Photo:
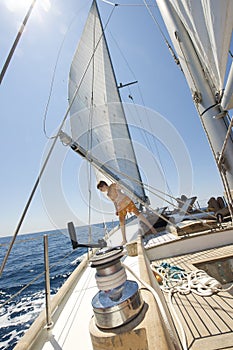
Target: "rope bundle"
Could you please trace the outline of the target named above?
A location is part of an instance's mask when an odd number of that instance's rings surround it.
[[[172,294],[177,292],[181,294],[188,294],[192,292],[201,296],[210,296],[214,293],[218,292],[222,290],[222,285],[215,279],[209,276],[205,271],[201,270],[197,270],[189,272],[186,272],[182,269],[176,266],[172,266],[166,263],[162,263],[160,266],[156,267],[152,264],[151,267],[155,275],[159,276],[162,281],[161,289]]]

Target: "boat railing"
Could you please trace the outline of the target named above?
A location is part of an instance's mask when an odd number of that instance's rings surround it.
[[[54,296],[50,299],[49,293],[47,296],[48,303],[45,309],[42,310],[39,316],[38,316],[22,338],[19,341],[13,350],[29,350],[35,343],[42,331],[48,331],[53,326],[52,317],[51,317],[54,313],[58,306],[61,305],[71,292],[80,275],[85,268],[89,262],[89,257],[87,253],[83,259],[73,272]],[[37,279],[46,274],[44,270]],[[47,289],[51,288],[50,287],[48,282]],[[94,254],[95,250],[93,250],[91,254]],[[48,260],[46,263],[48,269]],[[48,280],[50,275],[47,275]],[[51,265],[49,269],[51,271]],[[45,249],[47,250],[47,246]],[[47,258],[44,259],[47,260]]]
[[[27,289],[39,280],[44,277],[45,283],[45,309],[43,305],[41,305],[42,310],[41,314],[38,318],[37,325],[43,323],[43,327],[49,329],[53,326],[52,315],[58,304],[63,300],[66,293],[61,291],[64,285],[69,286],[65,288],[69,290],[80,272],[88,262],[88,258],[87,253],[75,270],[72,275],[70,275],[61,288],[51,298],[50,275],[50,271],[55,268],[63,261],[67,259],[73,252],[73,250],[70,251],[63,256],[57,261],[53,264],[49,265],[48,243],[48,239],[51,234],[43,236],[44,250],[44,270],[39,273],[19,290],[9,298],[0,304],[1,308],[7,307],[11,301],[16,299],[20,295]],[[21,243],[29,240],[36,239],[41,239],[41,236],[37,238],[31,238],[23,240],[18,241],[17,243]],[[28,345],[25,347],[19,347],[16,345],[16,349],[28,349]],[[27,337],[33,337],[36,335],[29,335],[32,333],[27,330]],[[40,327],[39,326],[35,334],[39,331]],[[29,328],[33,327],[34,324]],[[78,269],[78,272],[75,271]]]
[[[48,235],[44,235],[44,259],[45,277],[45,292],[46,310],[46,319],[47,323],[46,326],[48,329],[52,327],[53,325],[52,319],[51,316],[51,310],[50,291],[50,280],[49,263],[48,244]]]

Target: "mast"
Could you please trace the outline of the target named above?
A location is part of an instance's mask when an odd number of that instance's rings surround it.
[[[233,135],[229,119],[227,115],[227,111],[223,110],[216,96],[217,92],[213,82],[208,77],[199,57],[192,41],[184,25],[170,1],[166,0],[157,0],[158,6],[176,51],[180,59],[180,63],[190,89],[194,103],[199,115],[202,124],[205,131],[218,168],[220,173],[225,190],[228,202],[232,204],[233,186]],[[226,135],[228,135],[227,143],[225,144]],[[224,154],[220,153],[224,148]]]

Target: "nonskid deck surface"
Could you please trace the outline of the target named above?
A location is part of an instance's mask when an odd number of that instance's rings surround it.
[[[160,232],[159,231],[156,235],[150,234],[144,238],[144,246],[145,248],[149,248],[158,245],[163,244],[163,243],[172,241],[180,239],[179,238],[179,237],[172,233],[164,231]]]
[[[193,293],[182,295],[175,292],[172,298],[173,305],[182,323],[187,337],[188,345],[188,349],[206,349],[210,350],[229,349],[233,349],[233,296],[226,292],[220,292],[211,296],[203,297]],[[216,261],[219,259],[226,259],[233,256],[233,245],[226,245],[228,246],[211,249],[199,252],[182,255],[171,258],[163,259],[154,261],[152,264],[159,265],[163,262],[180,267],[188,271],[197,269],[196,264],[207,261]],[[168,294],[164,292],[169,307],[171,306],[168,300]]]

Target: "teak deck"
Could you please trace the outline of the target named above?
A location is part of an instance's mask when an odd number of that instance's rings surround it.
[[[207,297],[203,297],[193,293],[189,293],[188,295],[182,295],[175,293],[172,298],[173,305],[183,325],[187,338],[188,349],[213,350],[233,349],[233,296],[226,292],[221,292]],[[166,262],[184,268],[187,272],[197,268],[193,265],[204,261],[214,260],[233,256],[233,246],[231,245],[221,248],[211,249],[207,251],[190,254],[167,259]],[[156,264],[160,264],[163,260],[157,260]],[[168,299],[166,293],[165,295],[166,299]]]

